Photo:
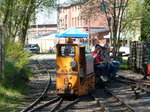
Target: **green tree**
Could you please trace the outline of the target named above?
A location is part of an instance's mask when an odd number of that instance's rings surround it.
[[[104,14],[105,16],[105,18],[108,24],[108,26],[110,30],[110,42],[113,47],[114,47],[113,51],[115,59],[116,58],[117,58],[119,52],[120,44],[120,35],[124,28],[125,28],[125,24],[124,22],[126,21],[124,21],[126,14],[126,9],[128,5],[129,0],[89,0],[86,4],[86,5],[82,7],[84,7],[82,12],[86,13],[87,11],[91,16],[99,14]],[[83,16],[88,18],[90,17],[87,16]],[[92,6],[92,8],[89,7]],[[89,10],[90,12],[90,13],[88,12]],[[97,17],[96,15],[95,17]]]
[[[88,0],[83,6],[82,4],[83,9],[82,7],[81,15],[82,15],[87,19],[93,17],[93,16],[98,19],[97,16],[99,14],[105,14],[105,19],[107,20],[108,26],[110,30],[110,39],[111,44],[114,48],[114,50],[113,52],[116,58],[118,57],[120,46],[120,40],[121,34],[127,34],[127,33],[131,35],[132,34],[133,36],[137,34],[137,32],[140,32],[140,27],[141,29],[143,33],[142,39],[144,38],[148,38],[149,32],[150,32],[149,25],[148,23],[150,22],[149,19],[150,19],[148,15],[150,14],[146,9],[150,8],[149,7],[150,2],[149,0],[145,0],[145,2],[138,0]],[[141,19],[142,21],[142,25],[143,27],[141,28]]]
[[[0,20],[2,21],[3,26],[5,26],[7,30],[7,37],[13,39],[14,41],[17,36],[23,45],[24,44],[27,33],[27,31],[29,27],[30,23],[34,18],[33,18],[36,11],[36,9],[44,7],[53,6],[55,2],[54,0],[3,0],[2,6],[0,12],[0,16],[1,16]]]
[[[130,37],[133,37],[131,39],[135,38],[136,36],[136,38],[140,36],[141,21],[142,17],[143,7],[143,3],[141,1],[137,0],[129,0],[128,6],[126,10],[126,16],[125,16],[123,24],[125,26],[121,29],[123,29],[122,32],[123,35],[130,35]]]
[[[27,31],[31,22],[34,21],[36,11],[38,8],[49,7],[53,7],[56,1],[54,0],[2,0],[2,3],[0,9],[0,22],[1,26],[3,26],[5,30],[5,37],[4,39],[6,51],[4,55],[4,51],[3,53],[3,57],[6,56],[5,58],[13,58],[11,57],[12,56],[8,57],[8,54],[12,53],[13,54],[17,57],[15,61],[18,62],[18,66],[19,64],[22,68],[24,63],[25,64],[23,61],[25,61],[25,57],[23,60],[23,55],[26,53],[23,53],[23,45],[24,45],[27,33]],[[18,45],[21,47],[15,47],[16,43],[14,42],[16,38],[18,38],[20,43]],[[14,47],[17,49],[10,50],[10,48],[14,48]],[[2,60],[1,57],[0,58],[4,63],[4,58]],[[8,44],[12,43],[11,46]],[[2,43],[0,42],[0,44],[4,44]],[[17,53],[15,52],[20,51]],[[3,64],[1,67],[4,66]],[[3,30],[1,29],[0,29],[1,31]],[[2,31],[1,35],[3,33]],[[9,46],[11,47],[8,47]]]
[[[145,0],[143,4],[143,10],[141,24],[141,40],[150,41],[150,26],[149,28],[150,24],[150,1],[149,0]]]

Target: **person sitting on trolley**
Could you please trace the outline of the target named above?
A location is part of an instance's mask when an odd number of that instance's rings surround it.
[[[94,61],[94,70],[96,73],[96,77],[99,77],[97,78],[101,77],[102,80],[107,81],[108,80],[108,76],[109,70],[108,72],[107,68],[108,70],[107,65],[104,61],[103,48],[103,47],[98,44],[96,44],[95,49],[91,54],[93,55]]]
[[[120,62],[119,61],[115,61],[112,59],[111,59],[109,55],[110,53],[109,45],[107,44],[104,45],[104,51],[103,49],[104,54],[103,52],[105,63],[107,64],[108,78],[108,79],[113,77],[117,75],[116,74],[119,68],[119,64]]]

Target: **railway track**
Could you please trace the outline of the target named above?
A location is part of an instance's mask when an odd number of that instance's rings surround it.
[[[52,112],[57,111],[64,111],[68,109],[72,108],[72,105],[76,104],[78,101],[79,103],[80,97],[77,99],[70,100],[59,97],[51,98],[47,98],[51,95],[47,92],[51,91],[49,89],[46,93],[45,91],[44,94],[43,94],[38,98],[28,107],[21,111],[24,112],[28,112],[43,111],[48,111]],[[39,61],[37,62],[42,64],[38,65],[35,66],[37,67],[36,69],[41,72],[42,72],[42,73],[46,71],[46,74],[49,74],[50,78],[50,80],[52,79],[53,75],[50,75],[49,72],[54,73],[55,73],[55,69],[56,67],[54,63],[53,62],[53,61],[42,60],[41,58],[41,61]],[[44,70],[44,71],[39,70],[40,67]],[[51,82],[52,84],[52,81],[48,81]],[[38,68],[37,66],[38,66],[39,66]],[[54,84],[55,86],[55,83]]]
[[[116,77],[118,78],[114,78],[114,80],[118,81],[125,84],[130,85],[132,90],[133,90],[136,97],[136,98],[140,98],[139,97],[140,92],[144,92],[150,94],[150,82],[145,81],[141,80],[136,80],[129,78],[121,76]]]
[[[53,68],[54,63],[55,62],[51,63],[51,67],[49,63],[49,66],[46,65],[44,61],[35,61],[37,62],[36,66],[36,70],[38,70],[39,74],[38,76],[35,76],[39,78],[44,77],[46,80],[43,79],[41,82],[37,82],[41,85],[43,85],[42,89],[43,88],[44,88],[42,94],[36,98],[34,102],[33,102],[27,107],[20,112],[23,112],[34,111],[34,109],[37,109],[43,107],[45,103],[45,107],[48,103],[49,104],[54,101],[49,101],[49,100],[53,99],[50,95],[51,90],[48,88],[51,86],[52,80],[52,73],[51,75],[50,70],[51,72],[53,71],[54,73],[55,69],[54,66]],[[36,92],[36,89],[41,89],[39,85],[39,88],[33,89],[33,93]],[[42,84],[45,83],[46,83],[47,81],[47,84]],[[56,99],[53,100],[55,101]],[[36,84],[35,86],[37,86]],[[44,87],[45,85],[45,89]],[[32,93],[31,91],[30,93]],[[40,94],[39,92],[38,94]]]
[[[137,80],[126,77],[119,75],[118,74],[118,78],[123,79],[129,81],[133,83],[139,83],[145,86],[146,86],[150,87],[150,81],[141,80],[139,79]]]
[[[68,111],[66,110],[72,107],[72,106],[80,100],[80,98],[79,98],[75,100],[71,100],[71,101],[67,99],[67,100],[63,98],[60,97],[60,100],[56,101],[58,102],[55,102],[47,107],[48,108],[43,108],[39,111],[45,111],[54,112],[58,111],[56,112],[61,112]]]
[[[50,96],[51,95],[47,93],[38,101],[37,101],[28,107],[28,109],[21,111],[23,112],[30,111],[28,112],[41,111],[48,111],[53,112],[57,111],[61,112],[62,111],[66,111],[72,108],[72,106],[78,102],[79,104],[80,98],[72,101],[64,100],[64,99],[60,97],[53,98],[49,99],[51,98],[45,98]],[[53,72],[55,71],[55,67],[53,66],[51,66],[51,64],[54,65],[54,63],[44,60],[45,61],[41,60],[42,66],[42,67],[45,71],[49,73],[49,72]],[[106,106],[102,105],[98,99],[98,98],[95,97],[95,100],[99,106],[99,109],[98,110],[104,111],[108,111],[110,110],[106,107],[108,107],[112,104],[109,104],[109,106]],[[120,102],[118,101],[113,99],[115,98],[111,98],[112,101],[110,102],[117,102],[115,101]],[[120,103],[120,107],[121,106],[124,104]],[[50,79],[52,78],[52,75],[48,75],[51,76]],[[110,95],[109,93],[108,97]],[[126,110],[128,110],[127,107]],[[94,98],[94,93],[93,96]],[[116,108],[115,106],[114,108]]]
[[[57,111],[58,112],[68,111],[74,112],[87,111],[87,112],[98,110],[99,111],[110,111],[110,112],[114,111],[116,112],[116,111],[120,112],[121,111],[134,112],[133,108],[131,108],[135,106],[130,107],[130,103],[126,102],[123,101],[122,98],[117,97],[117,95],[112,92],[110,88],[106,87],[102,90],[96,89],[95,91],[91,92],[92,98],[91,97],[92,101],[88,97],[84,99],[86,100],[84,101],[80,99],[86,96],[84,96],[79,98],[75,100],[67,100],[63,98],[59,97],[54,93],[51,96],[51,90],[48,90],[45,95],[40,101],[35,104],[31,106],[29,110],[23,110],[23,112],[26,111],[31,112],[40,111],[38,112],[44,111],[53,112]],[[49,75],[50,76],[51,82],[51,84],[55,85],[55,81],[52,81],[52,79],[55,79],[54,75],[50,75],[53,74],[55,74],[56,67],[53,61],[42,60],[42,58],[40,62],[43,65],[36,65],[36,69],[40,72],[47,74],[47,72],[51,74],[47,75],[47,80]],[[134,85],[134,86],[136,89],[134,81],[130,80],[132,81],[127,81],[130,82],[130,85]],[[104,98],[102,102],[101,96],[103,93],[105,97]],[[40,86],[41,84],[45,87],[46,84],[43,84],[41,81]],[[43,80],[44,82],[48,82],[49,81]],[[88,111],[85,109],[87,108],[89,109]],[[42,76],[42,75],[43,74],[39,75]],[[92,99],[93,97],[94,99],[94,100]],[[120,93],[123,94],[125,93]],[[97,108],[99,109],[94,109]],[[126,78],[125,80],[127,80]],[[139,84],[138,86],[140,86]],[[89,96],[88,94],[87,96]],[[94,101],[94,105],[93,103]],[[145,83],[146,85],[146,82]],[[147,85],[148,87],[148,84]]]
[[[95,91],[91,91],[90,94],[92,97],[96,102],[98,106],[102,112],[114,112],[118,111],[121,112],[119,111],[128,112],[135,112],[133,108],[127,104],[122,100],[112,93],[110,89],[106,87],[106,86],[105,84],[105,89],[103,91],[102,90],[100,94],[102,95],[103,94],[104,99],[105,97],[105,101],[102,101],[101,95],[100,97],[99,94]]]

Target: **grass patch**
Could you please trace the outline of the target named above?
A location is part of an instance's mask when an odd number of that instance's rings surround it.
[[[18,42],[14,42],[13,40],[9,39],[8,39],[6,43],[5,50],[5,62],[4,75],[5,73],[4,79],[0,79],[0,111],[2,112],[19,111],[18,109],[21,104],[25,102],[23,95],[24,97],[24,94],[28,93],[28,91],[29,87],[27,82],[28,78],[32,76],[32,74],[28,68],[26,66],[29,62],[29,56],[34,55],[23,50],[23,46],[22,43]]]
[[[29,88],[27,83],[21,78],[16,79],[18,80],[12,81],[6,79],[1,81],[0,86],[0,111],[4,112],[7,111],[5,112],[13,111],[17,111],[20,104],[22,104],[26,101],[25,100],[23,96],[24,93],[25,95],[28,91],[28,87]]]
[[[27,94],[28,92],[29,87],[27,82],[26,82],[24,78],[29,79],[27,78],[32,77],[32,73],[26,66],[23,68],[23,77],[25,78],[20,77],[20,76],[16,78],[16,74],[22,75],[22,73],[18,73],[20,72],[20,69],[14,65],[17,64],[13,61],[9,61],[7,60],[5,64],[5,78],[2,80],[0,80],[0,112],[9,112],[16,111],[14,112],[18,111],[19,112],[18,107],[25,102],[24,94]]]
[[[23,97],[20,93],[14,90],[6,88],[1,84],[0,85],[0,110],[1,112],[5,112],[16,111],[18,106],[22,103],[24,102]]]
[[[130,69],[130,66],[128,64],[128,60],[127,59],[123,59],[122,63],[120,64],[119,69],[126,70],[126,69]]]
[[[0,81],[0,112],[8,112],[12,111],[10,112],[15,111],[15,112],[17,111],[19,112],[18,107],[25,102],[25,98],[24,95],[28,93],[29,87],[28,83],[21,77],[18,78],[14,80],[11,80],[7,78],[4,79]],[[31,77],[32,75],[31,71],[27,68],[24,68],[26,78],[27,77]]]

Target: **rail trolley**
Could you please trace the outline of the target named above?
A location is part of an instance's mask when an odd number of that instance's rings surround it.
[[[143,78],[147,78],[147,76],[150,76],[150,42],[148,41],[133,41],[131,42],[130,43],[130,60],[128,61],[130,61],[129,65],[130,64],[133,70],[133,71],[138,72],[143,74]]]
[[[89,93],[89,91],[94,89],[95,87],[95,76],[93,66],[93,56],[90,54],[86,54],[85,51],[85,46],[83,45],[77,44],[70,42],[72,43],[58,44],[56,46],[56,62],[57,66],[56,75],[56,93],[59,95],[67,96],[68,95],[79,96],[84,95]]]

